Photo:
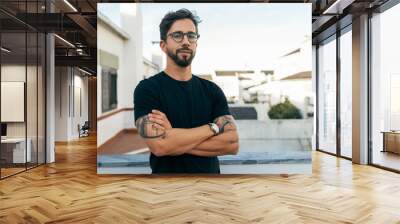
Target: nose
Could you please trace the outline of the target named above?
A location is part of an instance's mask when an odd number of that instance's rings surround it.
[[[186,35],[183,36],[182,44],[190,45],[190,43],[188,39],[188,36]]]

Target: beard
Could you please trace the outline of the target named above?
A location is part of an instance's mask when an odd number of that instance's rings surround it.
[[[172,50],[168,49],[167,50],[167,54],[175,63],[177,65],[180,67],[186,67],[190,65],[195,55],[195,53],[191,50],[186,48],[182,48],[177,50],[176,51],[175,55]],[[189,56],[187,57],[180,58],[178,55],[180,51],[190,51]]]

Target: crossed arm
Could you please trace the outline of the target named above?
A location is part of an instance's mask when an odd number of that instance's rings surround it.
[[[157,156],[176,155],[180,155],[186,153],[201,156],[215,156],[233,154],[237,154],[238,150],[238,136],[235,123],[233,117],[229,115],[220,116],[214,120],[221,130],[220,134],[215,136],[208,125],[203,125],[199,127],[187,129],[177,128],[172,128],[172,127],[165,114],[154,109],[153,112],[141,117],[136,122],[136,126],[140,135],[144,138],[146,143],[153,154]]]

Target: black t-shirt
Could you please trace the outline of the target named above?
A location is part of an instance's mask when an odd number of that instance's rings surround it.
[[[165,113],[173,128],[192,128],[201,126],[211,122],[217,117],[230,114],[227,102],[223,92],[217,85],[212,82],[193,75],[191,79],[187,81],[178,81],[169,76],[165,72],[161,72],[151,77],[141,81],[135,89],[134,94],[134,106],[135,122],[139,117],[149,114],[153,108]],[[162,156],[158,157],[151,153],[150,158],[150,165],[153,173],[220,173],[219,161],[217,157],[205,157],[188,154],[184,154],[177,156]]]

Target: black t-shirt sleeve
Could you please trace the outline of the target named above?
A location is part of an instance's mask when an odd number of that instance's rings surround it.
[[[223,92],[221,88],[215,84],[213,86],[214,91],[213,108],[213,119],[214,119],[220,116],[226,115],[230,115],[229,109],[226,97]]]
[[[157,88],[151,84],[148,80],[142,80],[137,86],[134,91],[134,113],[135,123],[138,118],[139,118],[150,113],[152,109],[156,109],[159,110],[159,104],[160,106],[157,90]]]

